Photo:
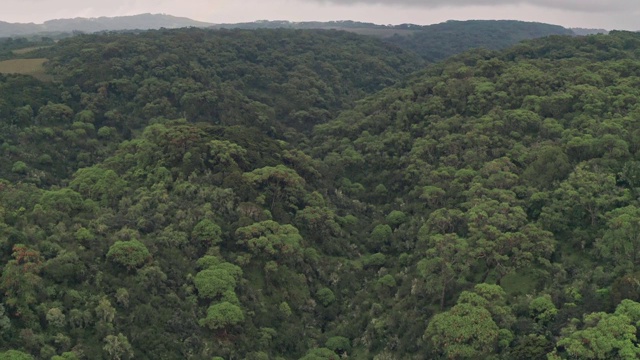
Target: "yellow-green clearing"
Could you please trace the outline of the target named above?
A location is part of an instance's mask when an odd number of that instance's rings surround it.
[[[12,50],[12,53],[16,55],[22,55],[37,50],[47,48],[52,46],[37,46],[35,47],[29,47],[20,49]]]
[[[16,59],[0,61],[0,73],[5,74],[17,74],[30,75],[43,81],[48,81],[52,80],[50,75],[45,74],[45,70],[43,64],[49,59],[43,58],[39,58],[35,59]]]

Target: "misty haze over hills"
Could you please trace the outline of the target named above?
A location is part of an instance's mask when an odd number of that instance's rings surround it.
[[[142,14],[130,16],[87,18],[57,19],[47,21],[41,24],[29,23],[12,23],[0,21],[0,37],[10,37],[32,35],[36,34],[40,35],[79,32],[91,33],[105,31],[140,30],[167,28],[198,27],[255,29],[262,28],[320,29],[329,29],[344,30],[369,35],[384,37],[399,35],[406,35],[425,30],[432,30],[436,27],[441,27],[448,23],[468,24],[475,21],[450,21],[442,24],[426,25],[405,24],[397,25],[382,25],[370,23],[351,21],[310,22],[268,21],[264,20],[252,22],[231,24],[216,24],[163,14]],[[553,25],[555,29],[549,34],[567,34],[584,35],[608,32],[603,29],[584,29],[580,28],[568,29]],[[513,21],[513,23],[524,24],[534,24],[552,26],[547,24]],[[484,21],[491,24],[496,21]],[[539,37],[538,34],[530,37]]]
[[[0,37],[21,36],[36,34],[61,33],[67,33],[76,31],[90,33],[104,31],[135,30],[143,30],[165,28],[202,27],[207,27],[213,24],[192,20],[187,18],[179,17],[163,14],[142,14],[130,16],[90,18],[56,19],[47,21],[42,24],[26,23],[11,23],[0,21]]]

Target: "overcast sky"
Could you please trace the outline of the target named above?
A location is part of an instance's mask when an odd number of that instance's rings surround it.
[[[353,20],[387,24],[413,23],[420,24],[431,24],[453,19],[457,20],[474,19],[511,19],[551,23],[571,27],[579,27],[640,30],[640,0],[272,0],[0,0],[0,20],[11,22],[33,22],[40,23],[48,19],[59,18],[131,15],[142,13],[163,13],[216,23],[227,23],[260,20],[322,21],[333,20]]]

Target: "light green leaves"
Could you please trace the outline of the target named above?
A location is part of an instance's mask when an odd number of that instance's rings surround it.
[[[243,321],[244,321],[244,315],[240,307],[229,302],[223,302],[212,305],[208,308],[206,318],[200,320],[200,326],[206,326],[213,330],[235,325]]]
[[[617,308],[614,314],[610,314],[602,312],[592,313],[584,316],[582,328],[577,330],[572,324],[562,330],[564,335],[557,343],[571,358],[586,359],[614,359],[631,360],[640,358],[640,348],[636,339],[638,321],[640,317],[640,304],[625,299]],[[557,356],[557,349],[552,356]]]
[[[302,253],[302,238],[296,228],[289,224],[283,225],[271,220],[267,220],[236,229],[236,236],[239,238],[238,243],[245,246],[251,253],[257,256],[286,259],[291,259],[290,256],[299,257]]]

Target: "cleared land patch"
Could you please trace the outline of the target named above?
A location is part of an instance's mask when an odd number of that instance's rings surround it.
[[[38,50],[45,48],[52,47],[50,46],[36,46],[34,47],[29,47],[20,49],[12,50],[12,53],[16,55],[21,55]]]
[[[43,64],[49,59],[43,58],[39,58],[35,59],[16,59],[0,61],[0,73],[5,74],[17,74],[30,75],[43,81],[48,81],[52,80],[50,75],[45,74],[45,70]]]

